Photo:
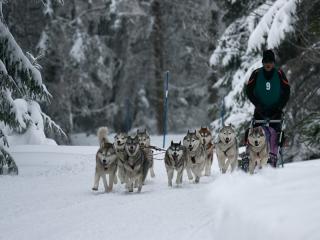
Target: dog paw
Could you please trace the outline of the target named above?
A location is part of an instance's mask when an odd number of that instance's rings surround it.
[[[199,183],[200,179],[200,177],[196,177],[195,181],[194,181],[197,185]]]

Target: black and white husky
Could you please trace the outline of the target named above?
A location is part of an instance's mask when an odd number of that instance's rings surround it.
[[[98,189],[100,178],[102,178],[104,186],[106,192],[111,192],[113,188],[113,184],[118,182],[117,181],[116,175],[117,167],[117,158],[115,150],[113,144],[108,141],[107,136],[108,130],[106,127],[102,127],[98,129],[98,134],[99,142],[100,146],[96,154],[96,164],[94,181],[94,185],[92,189],[92,190],[97,191]],[[109,185],[107,182],[106,175],[109,175]]]
[[[195,178],[195,183],[199,183],[200,179],[201,176],[205,166],[206,160],[206,151],[201,141],[201,136],[196,132],[198,131],[191,132],[188,130],[187,134],[184,138],[183,141],[183,145],[186,147],[188,155],[187,168],[186,166],[189,180],[193,179],[193,177],[190,172],[190,168]]]
[[[127,134],[123,133],[119,133],[115,135],[114,140],[114,146],[116,151],[118,167],[118,176],[122,185],[124,183],[126,182],[125,178],[125,174],[124,163],[126,156],[125,148],[125,144],[127,139]]]
[[[211,174],[211,169],[213,161],[214,147],[215,149],[213,142],[213,137],[211,132],[209,128],[207,127],[201,127],[198,132],[199,132],[200,135],[202,140],[202,143],[206,151],[207,155],[205,169],[205,176],[210,176]]]
[[[137,130],[137,134],[139,141],[140,147],[144,152],[149,162],[149,167],[150,175],[153,179],[155,177],[154,168],[153,152],[150,148],[150,144],[151,142],[150,137],[145,128],[143,131],[141,131]],[[144,180],[145,182],[145,179]]]
[[[248,149],[250,157],[249,164],[249,171],[251,175],[252,173],[253,175],[256,164],[261,170],[262,167],[267,165],[267,163],[269,155],[269,149],[267,141],[267,138],[264,130],[261,126],[253,128],[250,128],[248,135]]]
[[[177,171],[176,184],[178,185],[182,184],[183,172],[186,166],[187,162],[187,150],[182,144],[181,146],[181,142],[175,144],[172,140],[171,144],[167,150],[165,154],[165,165],[168,177],[168,186],[172,187],[172,181],[174,173],[174,169],[175,170]]]
[[[218,136],[218,141],[216,144],[216,152],[218,160],[219,167],[222,173],[225,174],[230,165],[231,167],[231,171],[233,171],[237,168],[238,164],[238,145],[235,131],[231,125],[231,124],[227,126],[223,126],[220,130]]]
[[[148,159],[146,158],[144,153],[142,149],[140,148],[138,136],[133,137],[129,136],[126,141],[125,148],[126,153],[126,157],[124,163],[125,173],[126,187],[128,188],[129,192],[133,192],[134,183],[138,188],[138,192],[142,192],[141,191],[143,185],[143,182],[148,171]]]

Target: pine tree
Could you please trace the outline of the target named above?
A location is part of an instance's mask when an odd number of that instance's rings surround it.
[[[0,79],[1,83],[0,88],[0,174],[2,174],[4,165],[7,165],[9,174],[18,174],[18,169],[13,159],[7,150],[9,146],[7,136],[12,133],[25,133],[29,128],[36,126],[42,130],[46,127],[54,128],[59,132],[64,134],[61,128],[52,121],[51,118],[42,112],[40,107],[39,102],[48,102],[51,96],[46,87],[43,83],[40,71],[41,67],[37,62],[37,58],[33,57],[30,53],[24,54],[22,50],[10,32],[4,21],[2,11],[2,5],[5,0],[0,0]]]

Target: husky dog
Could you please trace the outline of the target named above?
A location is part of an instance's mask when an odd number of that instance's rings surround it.
[[[150,137],[145,128],[144,131],[141,131],[137,130],[137,134],[139,141],[140,147],[144,152],[149,162],[149,167],[150,175],[153,179],[155,176],[154,170],[153,166],[154,164],[153,155],[153,151],[149,148],[150,146]],[[145,179],[144,180],[145,182]]]
[[[208,127],[201,127],[199,131],[198,131],[201,137],[202,141],[202,143],[206,151],[207,155],[205,167],[205,176],[210,176],[211,174],[211,168],[213,160],[214,144],[212,143],[213,141],[213,137],[211,132]]]
[[[218,136],[218,142],[216,145],[216,153],[218,160],[219,167],[222,173],[225,174],[228,168],[230,164],[231,167],[231,171],[235,170],[237,168],[238,164],[238,145],[236,137],[236,134],[231,124],[228,126],[223,126],[220,130]]]
[[[124,165],[126,177],[125,176],[126,182],[126,187],[128,188],[129,192],[133,192],[134,182],[138,187],[138,192],[141,192],[143,181],[148,171],[148,159],[146,158],[144,153],[142,149],[140,149],[138,136],[133,137],[129,136],[126,141],[125,148],[126,154],[126,158],[124,162]]]
[[[98,140],[99,138],[100,147],[96,155],[96,165],[94,183],[92,190],[97,191],[99,183],[100,177],[102,178],[104,186],[106,192],[111,192],[113,188],[113,183],[116,183],[117,158],[115,150],[112,144],[108,141],[107,136],[108,130],[106,127],[102,127],[98,129]],[[107,174],[109,174],[109,185],[108,185],[106,177]]]
[[[254,128],[250,128],[248,135],[248,142],[249,162],[249,170],[250,174],[253,174],[256,165],[256,163],[261,170],[262,166],[267,164],[268,159],[269,155],[268,156],[269,151],[267,142],[266,135],[263,128],[260,126]]]
[[[114,140],[114,145],[116,152],[117,156],[118,170],[118,176],[122,185],[124,183],[126,182],[125,177],[125,170],[123,165],[126,157],[125,146],[125,145],[127,138],[127,134],[123,133],[119,133],[115,135]]]
[[[184,169],[187,163],[187,149],[182,145],[181,144],[181,140],[179,143],[175,143],[172,141],[170,146],[167,150],[165,154],[165,166],[167,171],[168,179],[168,186],[172,187],[172,182],[174,171],[175,170],[177,171],[177,175],[176,182],[177,185],[182,184],[183,172]]]
[[[188,130],[187,134],[184,138],[183,141],[183,145],[186,147],[188,155],[187,167],[186,167],[188,175],[188,177],[190,180],[193,178],[191,173],[190,168],[195,177],[195,183],[199,183],[202,172],[204,169],[206,161],[206,151],[202,144],[201,143],[201,138],[197,132],[198,131],[191,132]]]

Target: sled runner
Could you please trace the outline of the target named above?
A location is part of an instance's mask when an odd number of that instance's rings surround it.
[[[269,145],[269,158],[268,163],[272,165],[274,167],[284,166],[283,156],[284,136],[284,130],[285,126],[284,122],[284,118],[283,117],[280,119],[274,119],[270,120],[270,119],[261,120],[256,119],[252,119],[250,123],[249,130],[255,127],[262,126],[267,136],[267,138]],[[247,172],[249,167],[249,160],[250,162],[248,151],[247,152],[248,145],[247,136],[246,138],[246,149],[243,153],[239,154],[240,159],[239,160],[239,166],[243,171]],[[270,142],[272,131],[276,134],[274,141],[275,142]],[[276,149],[273,149],[274,154],[270,153],[272,148],[272,144],[274,144]],[[276,129],[273,128],[272,125],[277,125]]]

